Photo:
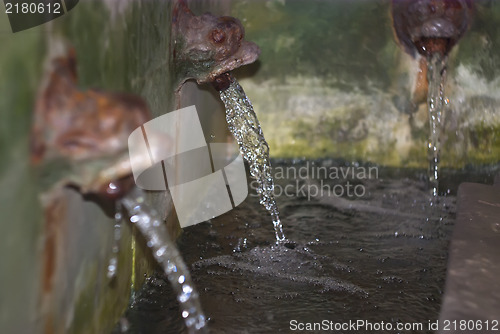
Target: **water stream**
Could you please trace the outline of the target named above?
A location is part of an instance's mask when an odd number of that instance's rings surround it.
[[[107,276],[109,279],[113,279],[117,276],[118,260],[118,256],[120,249],[121,231],[123,218],[122,215],[122,205],[120,201],[116,202],[115,214],[114,218],[115,222],[113,229],[113,237],[112,256],[108,264]]]
[[[143,191],[137,188],[124,197],[121,202],[130,215],[130,220],[139,230],[147,242],[147,246],[151,249],[154,257],[165,273],[177,297],[183,319],[186,327],[189,333],[206,333],[206,324],[205,317],[201,309],[198,294],[192,282],[189,271],[173,241],[169,237],[166,227],[156,210],[148,206],[145,202],[145,197]]]
[[[444,88],[446,77],[446,56],[441,55],[438,51],[429,57],[428,62],[428,80],[429,84],[428,93],[428,107],[430,127],[430,133],[428,145],[429,171],[429,185],[433,198],[438,197],[439,175],[440,143],[440,138],[441,132],[443,107],[447,102],[444,97]]]
[[[278,242],[283,242],[285,238],[274,194],[274,181],[271,172],[271,164],[269,158],[269,148],[252,105],[250,101],[236,79],[231,78],[231,85],[226,89],[220,91],[220,96],[226,108],[226,118],[229,128],[239,145],[241,154],[249,164],[251,176],[258,182],[257,192],[260,197],[260,202],[270,213],[273,221],[276,238]]]

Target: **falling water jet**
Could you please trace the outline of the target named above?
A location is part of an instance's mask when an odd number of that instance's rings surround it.
[[[116,211],[114,216],[115,222],[113,229],[113,237],[112,256],[109,262],[108,267],[107,276],[109,279],[113,279],[117,276],[118,260],[118,254],[120,250],[121,233],[122,223],[122,206],[120,201],[116,201],[116,207],[115,211]]]
[[[260,50],[256,43],[244,40],[244,28],[238,19],[226,16],[217,17],[209,13],[197,16],[189,9],[185,0],[178,0],[174,9],[172,32],[174,49],[173,54],[173,60],[175,64],[174,81],[177,86],[177,100],[180,107],[180,90],[184,82],[189,79],[195,79],[198,84],[210,83],[220,92],[220,96],[226,108],[226,118],[229,128],[239,145],[241,153],[250,166],[250,173],[257,181],[259,185],[257,191],[260,196],[260,202],[271,214],[278,244],[286,240],[283,231],[274,195],[274,183],[271,173],[271,165],[269,159],[269,148],[251,104],[238,82],[228,72],[257,60]]]
[[[419,53],[427,62],[421,62],[423,72],[427,66],[427,78],[428,88],[427,101],[429,117],[430,131],[428,146],[429,167],[428,174],[429,187],[431,191],[431,205],[436,203],[438,195],[441,123],[443,114],[443,107],[447,102],[444,97],[444,89],[446,77],[446,68],[447,56],[453,47],[468,29],[471,20],[474,5],[472,0],[392,0],[392,16],[395,35],[404,50],[410,55],[416,57]]]
[[[229,128],[239,145],[241,154],[249,164],[251,176],[258,182],[257,192],[260,198],[260,203],[270,212],[273,222],[277,242],[283,242],[286,240],[279,215],[279,211],[274,196],[274,181],[271,172],[271,165],[269,157],[269,148],[252,105],[239,83],[228,72],[214,79],[213,85],[219,92],[221,99],[225,106],[226,112],[226,118]]]
[[[121,199],[121,203],[128,212],[130,216],[130,220],[139,230],[146,240],[148,246],[152,251],[154,257],[166,274],[168,279],[177,295],[177,299],[180,305],[181,314],[189,333],[207,333],[206,321],[200,305],[199,298],[191,279],[189,271],[173,241],[170,238],[167,232],[167,228],[156,211],[145,203],[145,193],[137,187]]]
[[[440,138],[442,122],[443,107],[446,102],[444,96],[444,86],[446,78],[446,58],[438,52],[428,57],[428,76],[429,86],[427,99],[429,116],[430,129],[430,133],[428,145],[429,171],[429,185],[433,197],[436,198],[438,195],[439,173]]]

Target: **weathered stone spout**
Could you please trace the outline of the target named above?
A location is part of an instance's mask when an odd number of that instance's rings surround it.
[[[80,90],[77,85],[76,56],[74,49],[62,45],[60,54],[51,59],[47,70],[45,82],[39,94],[34,113],[34,119],[31,136],[31,158],[34,164],[49,164],[56,160],[69,167],[65,177],[59,184],[77,186],[83,193],[90,192],[114,198],[134,184],[130,179],[131,169],[128,155],[127,142],[129,134],[151,118],[146,104],[141,97],[128,94],[105,92],[97,90]]]
[[[420,63],[413,93],[412,102],[417,105],[426,101],[428,89],[427,70],[427,61],[433,54],[438,53],[445,58],[451,50],[468,29],[472,19],[474,8],[473,0],[392,0],[392,6],[391,10],[394,34],[401,47],[412,57],[422,56]]]
[[[242,66],[256,61],[260,53],[260,49],[255,43],[244,40],[244,29],[239,20],[235,18],[226,16],[218,17],[208,13],[198,16],[194,15],[183,0],[179,0],[176,5],[173,18],[174,48],[173,53],[177,87],[179,88],[187,79],[194,79],[200,84],[214,81],[216,77]]]
[[[440,52],[442,55],[446,56],[457,42],[464,34],[467,30],[471,21],[473,9],[473,0],[392,0],[392,11],[393,25],[396,37],[404,48],[409,54],[413,55],[417,52],[426,57],[436,52]]]
[[[116,321],[127,302],[130,291],[130,277],[139,284],[133,271],[139,268],[132,260],[136,255],[130,251],[132,235],[127,229],[120,230],[120,239],[111,224],[97,224],[118,213],[116,201],[129,193],[134,186],[127,144],[129,133],[151,118],[144,99],[134,95],[89,89],[85,90],[78,88],[76,52],[64,39],[53,37],[49,40],[49,57],[34,109],[30,140],[30,157],[38,176],[39,198],[43,220],[39,260],[40,260],[39,330],[27,332],[57,333],[74,332],[67,319],[74,317],[80,306],[86,304],[85,297],[98,286],[107,290],[95,299],[100,306],[85,314],[86,319],[98,319],[105,313]],[[110,269],[105,264],[109,255],[114,261],[113,277],[122,277],[117,280],[109,276]],[[105,305],[122,305],[112,312],[103,310]],[[139,271],[148,270],[150,264],[144,263]],[[119,248],[121,252],[119,261],[117,253]],[[81,333],[90,331],[78,329]]]

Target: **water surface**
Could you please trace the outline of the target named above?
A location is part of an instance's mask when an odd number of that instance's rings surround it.
[[[268,216],[261,206],[255,193],[233,211],[210,221],[185,229],[179,241],[180,251],[188,264],[212,333],[263,333],[290,332],[290,321],[317,322],[324,320],[343,322],[360,319],[375,322],[427,322],[438,318],[445,280],[447,253],[456,211],[455,195],[459,182],[468,180],[491,183],[494,173],[491,169],[477,170],[473,175],[467,171],[443,171],[440,186],[444,191],[436,207],[429,208],[429,194],[427,188],[427,171],[378,168],[378,174],[368,178],[355,177],[323,178],[311,174],[311,170],[319,166],[361,168],[370,166],[346,164],[338,161],[323,160],[314,162],[273,162],[277,193],[285,187],[297,196],[277,196],[290,243],[276,246]],[[175,297],[167,281],[160,273],[150,278],[126,315],[129,333],[181,333],[184,325],[178,315]],[[324,185],[346,187],[348,183],[364,187],[365,192],[362,197],[311,195],[314,191],[304,194],[304,186]],[[308,177],[287,177],[275,173],[288,167],[309,167]]]

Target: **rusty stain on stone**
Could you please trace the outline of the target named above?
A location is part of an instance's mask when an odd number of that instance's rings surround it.
[[[174,48],[173,53],[178,89],[187,79],[194,79],[200,84],[214,81],[218,76],[242,66],[256,61],[260,53],[260,49],[255,43],[244,40],[244,28],[238,19],[227,16],[217,17],[208,13],[196,17],[187,6],[184,0],[179,0],[174,8],[173,21]]]
[[[426,58],[422,57],[419,61],[419,67],[416,79],[412,100],[414,104],[424,103],[427,101],[428,87],[429,85],[427,77],[428,70]]]
[[[42,291],[40,300],[42,313],[44,316],[44,333],[58,333],[62,330],[56,330],[56,325],[54,317],[54,305],[55,299],[54,294],[58,286],[55,285],[56,281],[57,272],[61,270],[62,262],[64,255],[64,250],[67,246],[64,239],[66,232],[67,203],[61,188],[53,190],[50,194],[42,196],[42,203],[45,209],[44,214],[43,242],[42,251],[41,285]]]
[[[44,294],[48,294],[52,292],[54,275],[56,267],[57,251],[57,246],[61,241],[59,236],[61,232],[59,230],[64,217],[66,213],[65,212],[64,201],[51,201],[45,209],[44,216],[45,220],[44,231],[44,240],[42,266],[42,285]]]

